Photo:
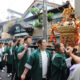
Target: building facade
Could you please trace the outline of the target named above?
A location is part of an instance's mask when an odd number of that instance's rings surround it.
[[[43,28],[36,28],[34,25],[36,20],[37,22],[38,20],[38,16],[37,15],[33,15],[30,11],[31,8],[38,8],[38,9],[42,7],[43,6],[42,2],[43,3],[42,1],[37,1],[33,2],[29,8],[28,8],[24,14],[23,18],[25,22],[29,23],[27,24],[32,24],[34,27],[34,31],[32,37],[34,38],[38,38],[43,36]],[[56,25],[58,22],[62,21],[63,17],[62,19],[62,13],[64,9],[64,8],[68,8],[69,4],[69,2],[68,2],[63,5],[58,5],[54,3],[47,2],[47,13],[51,12],[51,13],[55,14],[53,16],[52,25]],[[52,23],[48,22],[47,31],[48,36],[47,34],[49,40],[49,37],[51,33],[50,28],[51,30],[51,24]],[[56,36],[59,42],[59,35],[56,35]],[[43,14],[43,13],[44,12],[40,13]]]

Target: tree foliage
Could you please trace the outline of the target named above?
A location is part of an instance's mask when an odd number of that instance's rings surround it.
[[[54,13],[49,12],[47,15],[48,19],[49,22],[53,20]]]
[[[44,25],[42,25],[43,21],[43,14],[41,14],[41,10],[43,9],[34,8],[31,8],[30,12],[34,15],[37,15],[38,17],[38,21],[35,21],[34,27],[35,26],[36,27],[40,27]],[[52,21],[53,19],[54,13],[48,12],[50,13],[47,13],[48,22]]]
[[[39,22],[35,21],[35,25],[33,26],[40,28],[42,28],[42,22]]]

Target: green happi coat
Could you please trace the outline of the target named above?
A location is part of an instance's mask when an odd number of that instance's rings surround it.
[[[13,54],[14,58],[15,61],[16,57],[16,46],[13,46],[12,49]]]
[[[0,62],[2,62],[2,57],[3,55],[2,48],[0,48],[1,52],[0,50]]]
[[[27,60],[28,56],[27,51],[26,51],[22,59],[20,61],[19,59],[18,66],[18,77],[22,77],[21,76],[25,68],[25,66],[24,66]],[[24,45],[23,45],[19,47],[18,50],[18,54],[17,57],[24,49]]]
[[[9,64],[13,64],[13,58],[14,60],[12,49],[11,47],[7,48],[6,54],[7,52],[7,63]]]
[[[52,60],[51,71],[51,80],[67,80],[69,70],[68,72],[68,70],[65,60],[66,57],[65,54],[56,53],[54,56],[54,59]]]
[[[5,53],[6,47],[4,47],[2,58],[2,65],[5,66],[5,61],[3,59],[5,55]]]
[[[13,62],[13,66],[16,71],[17,75],[18,73],[18,62],[19,62],[17,54],[18,54],[18,48],[20,47],[16,46],[13,46],[12,50],[13,52],[13,58],[14,56]]]
[[[2,58],[1,54],[0,53],[0,63]]]
[[[30,70],[31,68],[31,76],[32,80],[42,80],[42,58],[41,53],[39,48],[38,50],[36,50],[32,53],[28,59],[26,65],[25,63],[25,67],[29,68]],[[50,66],[51,56],[51,52],[47,50],[46,51],[48,59],[48,69],[50,72],[49,68],[50,70]],[[49,79],[49,74],[48,77]],[[48,73],[49,73],[49,72],[48,71]]]
[[[16,48],[19,49],[15,46],[12,47],[13,57],[13,68],[16,69],[17,65],[17,53]]]

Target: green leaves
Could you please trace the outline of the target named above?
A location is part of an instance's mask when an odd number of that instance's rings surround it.
[[[22,22],[23,20],[24,19],[20,18],[19,17],[18,22]]]
[[[38,15],[40,12],[40,10],[36,8],[31,8],[30,12],[33,14]]]
[[[40,28],[42,28],[43,25],[42,22],[39,22],[35,21],[35,25],[33,26]]]
[[[53,20],[54,13],[51,13],[51,12],[47,14],[48,20],[49,22]]]
[[[43,14],[40,14],[39,17],[40,20],[44,19],[43,18]]]
[[[35,22],[34,26],[37,27],[41,28],[43,25],[43,15],[44,14],[40,13],[42,9],[41,7],[41,9],[35,8],[31,8],[30,11],[33,15],[38,15],[38,21],[35,21]],[[53,19],[54,13],[49,12],[47,15],[48,19],[48,22],[51,22]]]

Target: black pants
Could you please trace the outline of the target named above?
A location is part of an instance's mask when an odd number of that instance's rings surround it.
[[[42,78],[42,80],[48,80],[46,78]]]
[[[0,64],[0,70],[2,70],[3,66],[1,61]]]
[[[8,64],[7,62],[7,73],[12,73],[12,64]]]
[[[22,80],[16,75],[14,80]]]
[[[15,68],[13,64],[12,67],[12,75],[11,80],[13,80],[14,77],[16,77],[17,73]],[[19,79],[14,79],[17,80]]]

